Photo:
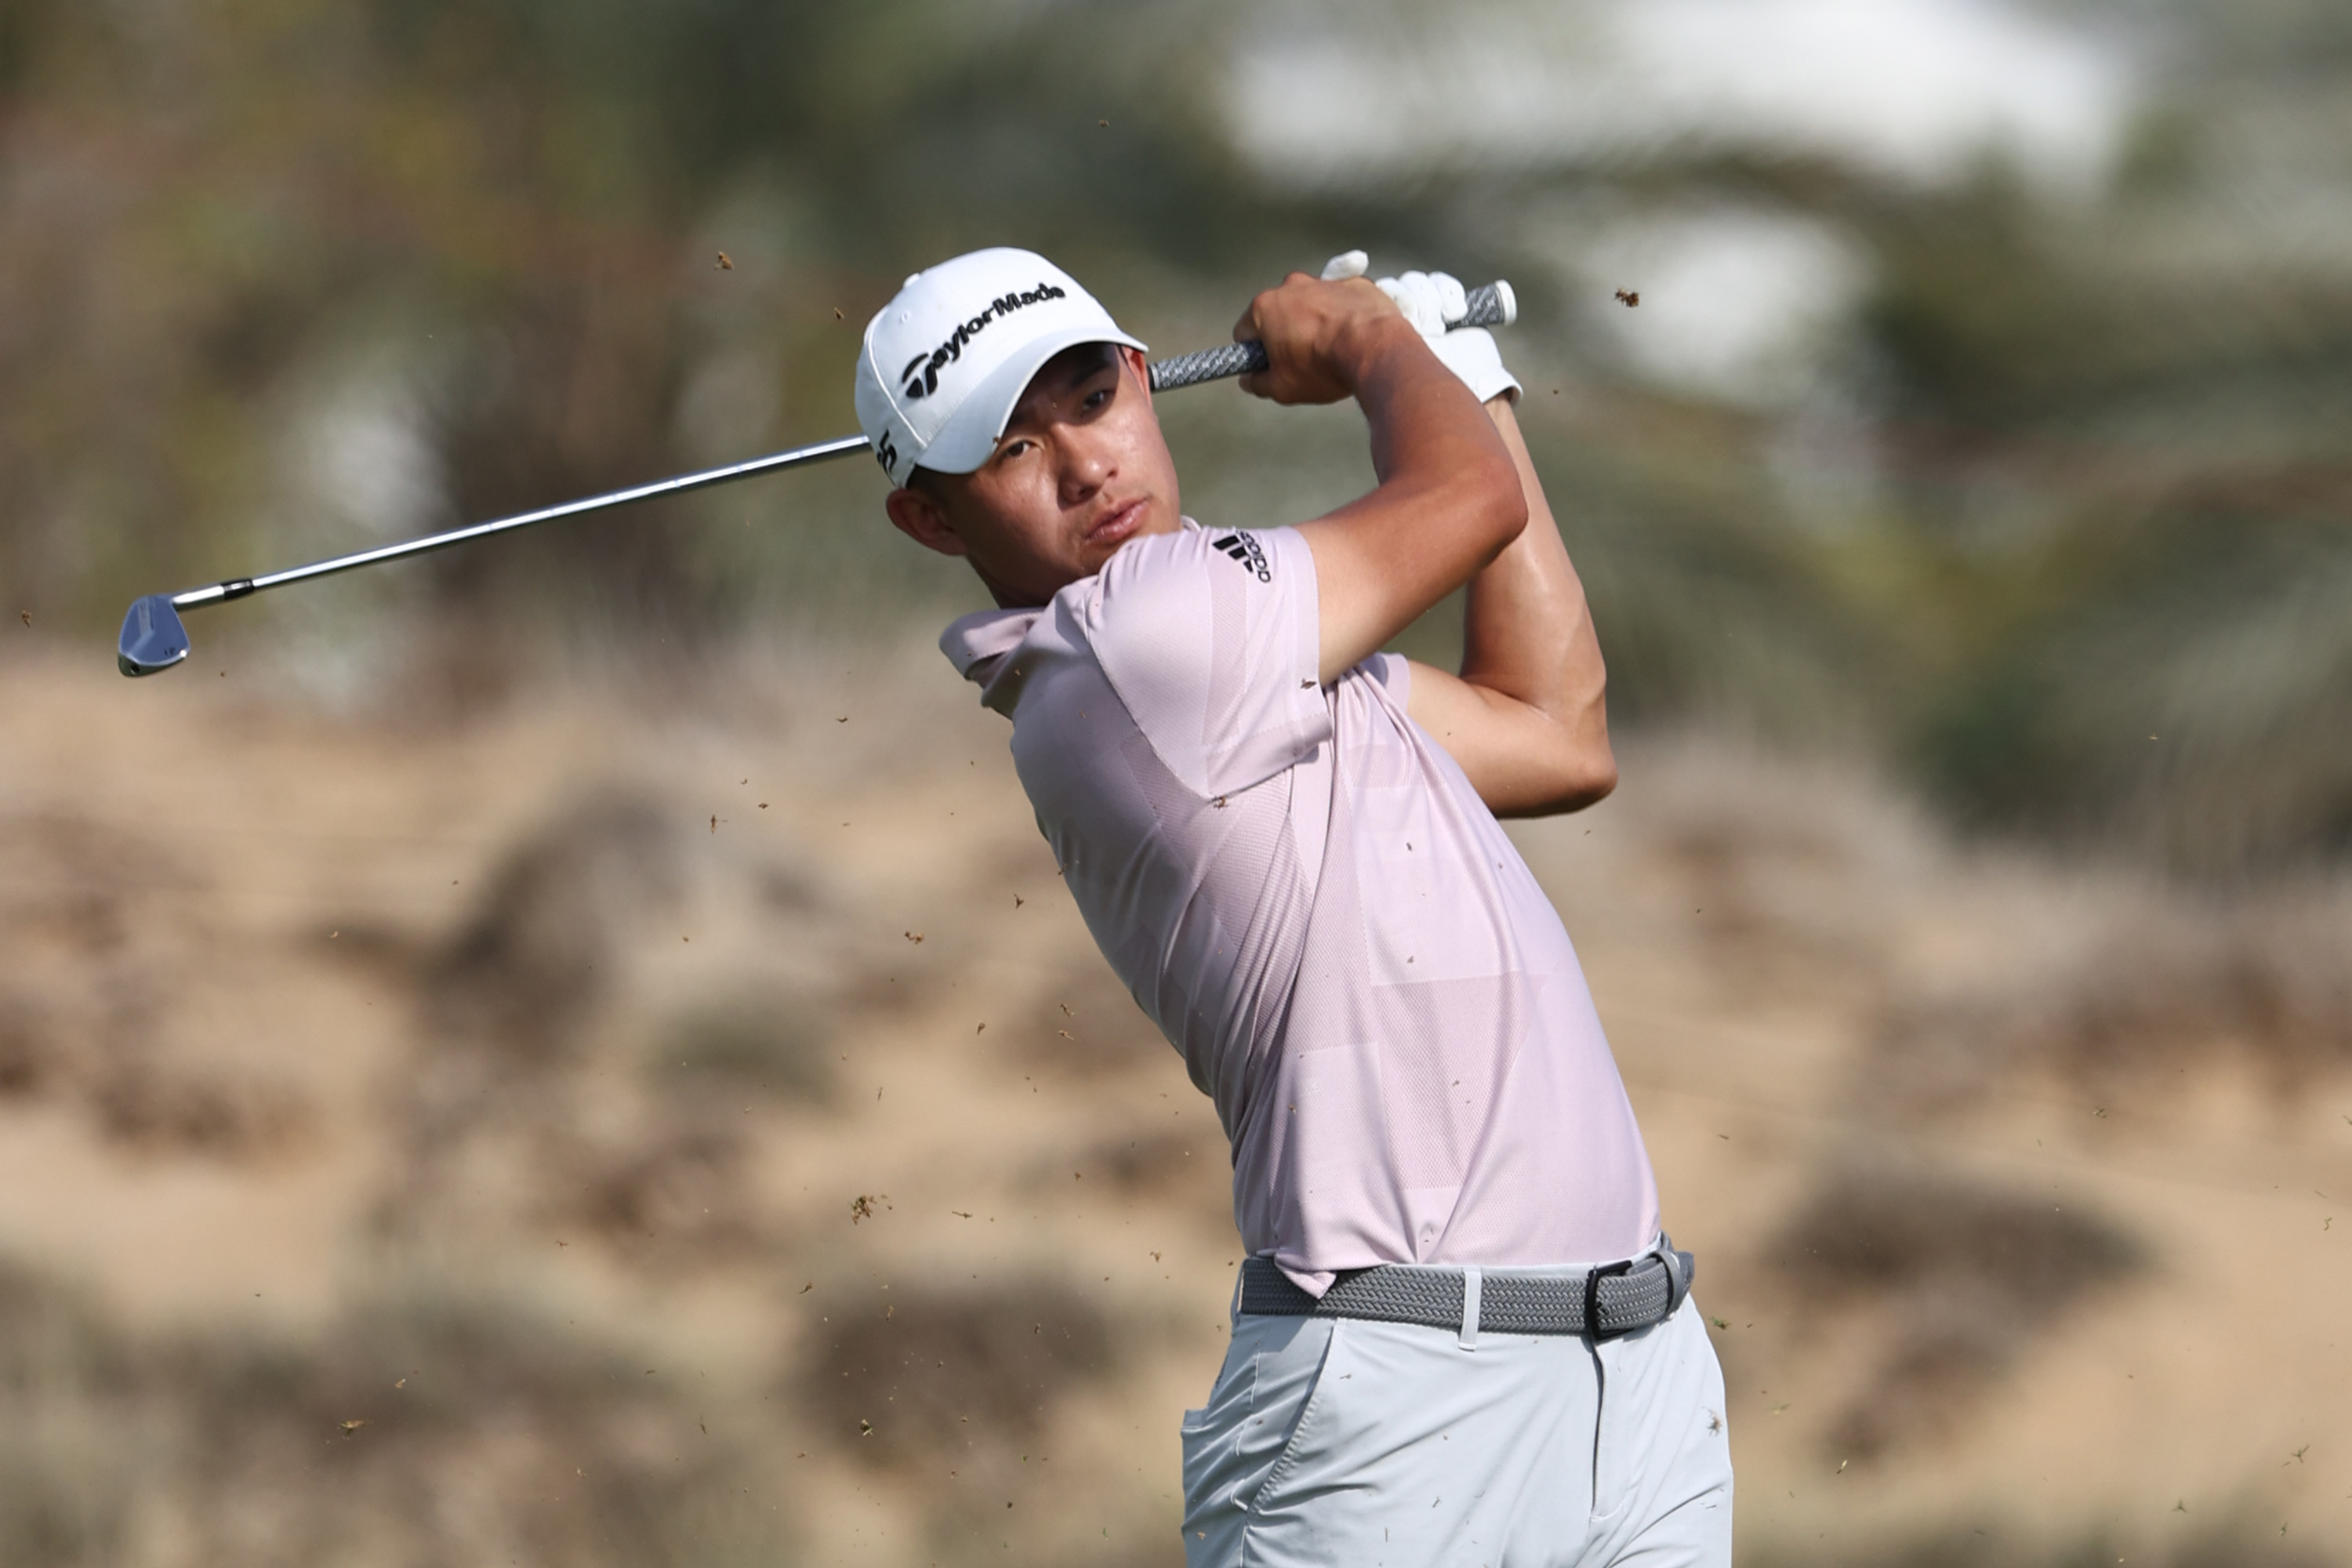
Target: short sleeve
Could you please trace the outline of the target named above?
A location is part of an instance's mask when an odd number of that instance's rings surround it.
[[[1294,530],[1231,531],[1192,528],[1135,542],[1110,558],[1082,609],[1081,626],[1104,674],[1159,759],[1181,784],[1204,798],[1248,788],[1311,756],[1332,734],[1331,712],[1318,682],[1319,631],[1313,558],[1305,542]]]

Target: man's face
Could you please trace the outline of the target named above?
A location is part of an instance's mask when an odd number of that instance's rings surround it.
[[[1131,349],[1106,343],[1080,345],[1053,358],[1034,377],[986,463],[966,475],[925,474],[919,488],[894,489],[885,503],[894,524],[929,549],[966,557],[1003,606],[1043,605],[1064,585],[1098,572],[1113,552],[1134,537],[1176,531],[1180,524],[1176,475],[1152,406],[1143,356]]]

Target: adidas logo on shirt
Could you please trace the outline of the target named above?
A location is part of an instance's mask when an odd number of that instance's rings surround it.
[[[1227,555],[1263,583],[1270,583],[1272,574],[1265,552],[1254,537],[1246,533],[1235,532],[1213,541],[1212,546]]]

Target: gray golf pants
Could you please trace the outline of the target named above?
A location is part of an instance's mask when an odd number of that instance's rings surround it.
[[[1468,1343],[1456,1330],[1349,1320],[1241,1316],[1206,1408],[1187,1413],[1182,1426],[1187,1568],[1726,1568],[1730,1562],[1733,1486],[1721,1372],[1697,1307],[1688,1300],[1664,1322],[1613,1339],[1483,1333]]]

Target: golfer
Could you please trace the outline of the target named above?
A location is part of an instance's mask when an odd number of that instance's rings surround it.
[[[863,429],[890,478],[889,519],[919,544],[968,561],[1001,607],[952,624],[941,647],[1012,728],[1011,751],[1042,831],[1102,952],[1213,1100],[1233,1147],[1235,1218],[1245,1245],[1228,1356],[1206,1403],[1181,1425],[1188,1564],[1506,1567],[1728,1563],[1733,1489],[1719,1367],[1688,1291],[1692,1261],[1665,1240],[1647,1155],[1569,936],[1496,818],[1575,811],[1613,787],[1601,656],[1582,592],[1515,422],[1517,384],[1485,331],[1444,331],[1463,289],[1441,273],[1366,281],[1360,252],[1258,295],[1234,331],[1269,356],[1244,389],[1284,405],[1356,400],[1368,422],[1378,488],[1330,514],[1287,528],[1186,519],[1138,343],[1069,276],[1032,252],[992,248],[918,273],[866,328],[855,391]],[[1381,650],[1420,614],[1467,584],[1465,656],[1450,674]]]

